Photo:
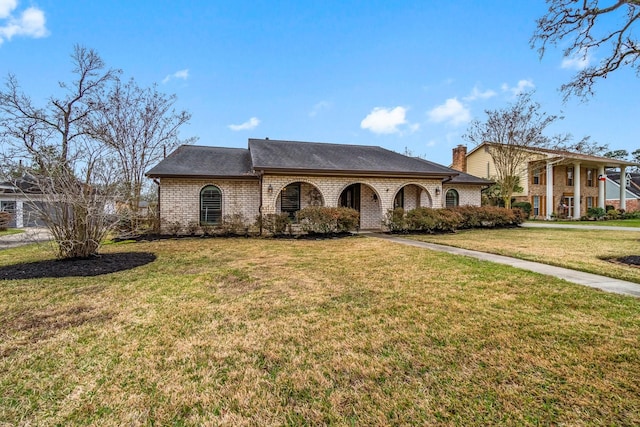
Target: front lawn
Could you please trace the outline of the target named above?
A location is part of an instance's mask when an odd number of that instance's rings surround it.
[[[454,234],[428,235],[415,235],[409,237],[424,241],[492,253],[569,268],[634,282],[640,283],[640,268],[609,262],[608,259],[632,255],[640,255],[640,232],[606,230],[534,228],[514,228],[510,229],[484,230],[464,230]]]
[[[566,224],[575,225],[598,226],[607,226],[630,227],[640,227],[640,219],[626,219],[624,220],[611,220],[589,221],[576,221],[578,220],[570,221],[561,220],[559,221],[552,221],[551,224]],[[532,222],[547,222],[542,220],[529,220]]]
[[[0,230],[0,237],[10,235],[22,233],[25,231],[22,229],[9,228],[9,229],[4,230]]]
[[[505,266],[409,247],[378,239],[355,237],[337,240],[309,241],[254,239],[187,239],[106,246],[105,252],[152,252],[157,261],[134,269],[101,276],[0,281],[0,425],[390,425],[640,425],[640,300],[603,292]],[[42,260],[50,255],[33,245],[0,252],[0,266]]]

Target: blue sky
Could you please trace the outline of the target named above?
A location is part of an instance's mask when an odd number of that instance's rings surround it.
[[[484,119],[484,110],[507,106],[519,89],[535,89],[535,98],[549,114],[563,114],[566,118],[549,130],[549,134],[570,132],[577,139],[587,135],[613,149],[640,149],[640,105],[637,101],[640,79],[629,69],[620,70],[596,85],[596,96],[585,103],[575,99],[563,104],[558,88],[576,72],[571,64],[563,64],[560,49],[550,51],[541,61],[528,44],[537,19],[545,12],[545,1],[484,0],[420,1],[224,1],[156,1],[0,0],[0,77],[15,73],[25,91],[40,103],[56,91],[58,81],[71,79],[70,54],[75,43],[97,50],[107,64],[144,85],[158,84],[161,91],[178,95],[178,107],[192,112],[192,121],[181,130],[184,137],[198,136],[198,145],[245,147],[249,137],[336,143],[378,145],[400,152],[406,149],[448,166],[452,148],[459,144],[472,118]]]

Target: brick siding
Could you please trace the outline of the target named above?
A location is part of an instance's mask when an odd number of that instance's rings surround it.
[[[439,179],[413,179],[374,177],[369,178],[274,175],[264,175],[262,185],[263,203],[262,210],[263,214],[276,213],[280,212],[280,191],[288,185],[297,182],[301,182],[301,208],[319,203],[324,206],[335,207],[339,205],[340,195],[350,184],[362,183],[360,204],[361,216],[361,229],[381,229],[383,219],[387,211],[393,208],[393,201],[400,188],[405,188],[404,200],[406,209],[412,209],[418,205],[437,208],[443,206],[446,189],[454,188],[458,191],[461,205],[473,205],[480,206],[481,198],[479,186],[447,185],[436,196],[436,188],[440,188],[441,184]],[[164,178],[161,180],[160,201],[160,208],[163,232],[168,223],[178,222],[185,226],[190,223],[199,221],[200,190],[207,185],[216,185],[222,191],[222,215],[241,214],[252,224],[259,214],[260,202],[260,194],[259,181],[220,180]]]

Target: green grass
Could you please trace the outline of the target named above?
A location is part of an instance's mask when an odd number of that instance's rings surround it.
[[[9,228],[11,229],[4,230],[0,230],[0,237],[10,235],[22,233],[25,231],[22,229],[15,229]]]
[[[626,231],[535,228],[517,228],[513,229],[481,230],[464,230],[454,234],[430,235],[415,235],[410,237],[419,240],[514,257],[573,269],[634,282],[640,284],[640,268],[611,262],[612,259],[632,255],[640,255],[640,233]]]
[[[597,226],[608,226],[631,227],[640,227],[640,219],[627,219],[623,220],[617,220],[595,221],[553,221],[552,224],[569,224],[574,225]],[[543,221],[537,220],[530,220],[533,222],[541,222]]]
[[[246,239],[192,239],[107,246],[105,252],[140,251],[156,253],[156,262],[128,271],[89,278],[40,279],[0,282],[0,425],[414,425],[640,425],[640,300],[607,293],[504,266],[363,237],[336,240],[304,241]],[[35,245],[0,252],[0,265],[40,260],[50,256]]]

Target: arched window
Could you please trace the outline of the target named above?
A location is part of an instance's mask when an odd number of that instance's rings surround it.
[[[453,189],[449,189],[446,194],[445,198],[446,206],[447,208],[451,207],[455,207],[459,205],[459,196],[457,191]]]
[[[200,223],[203,225],[215,225],[220,224],[222,217],[222,195],[220,189],[212,184],[203,188],[200,193]]]

